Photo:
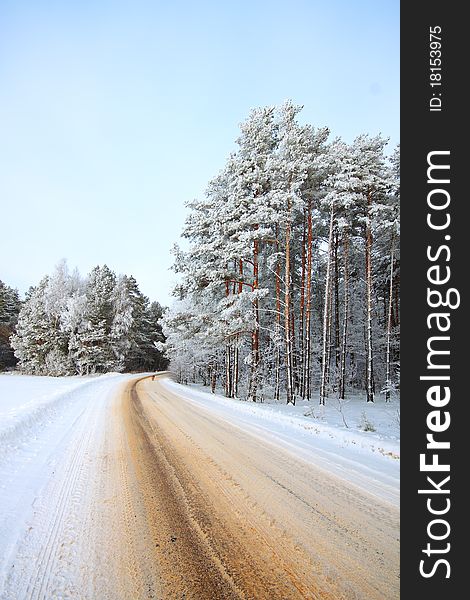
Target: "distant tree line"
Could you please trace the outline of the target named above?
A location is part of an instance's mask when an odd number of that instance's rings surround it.
[[[300,108],[288,102],[281,106],[256,109],[242,125],[237,148],[217,177],[209,183],[205,198],[188,203],[189,213],[183,233],[189,244],[184,250],[176,245],[174,269],[181,279],[174,291],[176,302],[162,317],[163,331],[167,338],[165,346],[171,365],[181,381],[200,381],[213,389],[222,384],[227,397],[244,397],[257,402],[269,397],[290,402],[317,397],[322,405],[328,397],[344,399],[351,390],[362,390],[369,403],[381,392],[388,401],[399,385],[399,315],[400,301],[399,216],[399,148],[390,156],[385,155],[386,139],[361,134],[351,145],[339,139],[329,140],[329,130],[298,123]]]
[[[10,336],[14,333],[20,310],[21,304],[17,290],[10,287],[0,280],[0,371],[5,369],[14,367],[17,361],[10,343]]]
[[[105,265],[96,267],[83,279],[77,271],[69,272],[66,262],[61,261],[52,275],[45,276],[35,287],[30,288],[24,301],[20,306],[17,293],[3,285],[1,289],[0,323],[7,322],[2,342],[3,367],[14,365],[13,352],[18,362],[17,366],[22,372],[37,375],[80,375],[113,371],[150,371],[165,369],[168,362],[157,347],[164,339],[159,321],[162,315],[162,307],[156,302],[152,302],[140,291],[134,276],[117,275]]]

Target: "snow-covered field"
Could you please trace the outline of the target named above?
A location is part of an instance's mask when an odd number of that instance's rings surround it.
[[[209,393],[201,386],[184,386],[166,378],[162,383],[170,389],[190,401],[251,433],[283,447],[297,456],[357,485],[373,494],[396,504],[399,500],[399,465],[400,461],[399,428],[399,403],[395,400],[386,404],[381,397],[374,403],[366,403],[363,398],[353,398],[340,406],[337,401],[332,399],[322,408],[315,402],[299,402],[296,406],[279,404],[255,403],[230,399]]]

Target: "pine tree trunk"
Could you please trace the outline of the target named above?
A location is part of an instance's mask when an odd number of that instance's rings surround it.
[[[238,334],[235,342],[234,355],[233,359],[234,363],[233,372],[233,397],[238,398],[239,371],[239,355],[238,338]]]
[[[325,394],[327,397],[329,391],[331,375],[331,359],[332,339],[333,317],[333,290],[334,278],[333,280],[334,272],[334,265],[333,252],[331,258],[330,280],[328,304],[328,321],[327,326],[326,363],[325,386],[326,393]]]
[[[276,402],[279,402],[280,398],[280,366],[281,368],[280,361],[280,350],[278,342],[276,341],[275,356],[274,366],[275,372],[275,382],[274,397]],[[276,322],[275,334],[277,341],[280,336],[280,327]]]
[[[239,337],[237,334],[234,362],[234,371],[235,369],[234,378],[234,395],[237,399],[239,396],[239,341]],[[243,290],[243,281],[244,271],[243,260],[239,258],[239,275],[238,294],[241,294]]]
[[[347,334],[349,314],[349,238],[347,230],[344,230],[343,251],[343,275],[344,279],[343,296],[343,323],[342,330],[341,353],[339,386],[339,399],[345,399],[346,360],[347,350]]]
[[[399,291],[400,279],[399,275],[397,275],[394,287],[395,305],[395,326],[399,326],[400,322],[399,307]]]
[[[329,353],[329,344],[330,302],[331,295],[330,291],[331,285],[331,272],[332,252],[333,236],[334,214],[334,204],[333,202],[331,208],[329,233],[328,254],[325,288],[324,314],[323,317],[323,336],[322,359],[322,369],[320,387],[320,404],[325,405],[326,392],[328,375],[328,364],[327,364]]]
[[[307,214],[309,212],[304,209],[303,222],[302,250],[301,269],[300,307],[299,314],[299,358],[300,380],[300,393],[303,399],[305,395],[305,336],[305,304],[306,282],[306,255],[307,231],[306,233],[308,217]]]
[[[240,275],[238,287],[238,293],[241,294],[243,290],[243,278],[244,274],[243,265],[243,261],[241,258],[239,261],[239,275]]]
[[[291,344],[292,366],[293,385],[294,395],[299,391],[300,381],[298,369],[298,353],[296,345],[296,338],[295,315],[293,297],[293,286],[291,283],[291,290],[290,295],[291,299],[290,314],[290,323],[291,329],[290,334]],[[291,267],[291,274],[292,272],[292,265]]]
[[[225,360],[226,372],[225,389],[225,393],[226,397],[231,398],[232,396],[232,388],[233,390],[232,381],[232,359],[231,344],[227,342],[226,347],[226,353]]]
[[[389,291],[388,314],[387,322],[386,341],[386,388],[385,401],[390,403],[390,392],[391,382],[390,378],[391,366],[390,352],[391,348],[392,311],[393,297],[393,280],[394,258],[394,240],[392,239],[391,255],[390,262],[390,287]]]
[[[291,296],[290,283],[291,279],[290,264],[290,248],[291,226],[290,217],[291,219],[291,203],[289,198],[288,205],[288,210],[285,235],[286,239],[285,258],[285,285],[284,314],[285,340],[286,354],[285,358],[286,366],[286,387],[287,403],[295,404],[293,384],[292,340],[291,339]]]
[[[340,316],[339,293],[339,278],[338,255],[338,249],[339,237],[338,228],[336,225],[334,236],[334,291],[335,325],[335,370],[336,368],[335,379],[337,380],[340,367]]]
[[[254,402],[257,402],[257,392],[259,372],[259,363],[260,359],[259,344],[259,301],[257,297],[254,298],[253,305],[255,326],[252,335],[252,358],[251,365],[250,390],[249,398]],[[259,253],[259,241],[254,239],[253,256],[253,290],[256,294],[259,286],[258,283],[259,269],[258,265]]]
[[[312,272],[312,247],[313,243],[311,206],[309,205],[308,209],[307,224],[307,254],[306,277],[306,298],[305,339],[304,358],[303,367],[303,399],[311,400],[311,391],[310,387],[311,375],[310,371],[311,365],[311,294]]]
[[[216,388],[216,369],[213,367],[211,367],[211,373],[210,377],[211,385],[211,393],[215,394]]]
[[[276,224],[276,252],[278,257],[276,264],[276,279],[275,283],[276,295],[276,316],[275,339],[276,351],[275,362],[275,391],[274,395],[277,402],[280,400],[280,379],[281,357],[281,350],[280,346],[281,334],[281,265],[279,259],[279,226]]]
[[[366,281],[366,372],[366,388],[367,402],[374,402],[374,385],[373,362],[372,327],[372,246],[371,217],[370,211],[372,203],[372,195],[370,191],[367,195],[368,208],[366,225],[365,246],[365,259]]]
[[[226,373],[225,380],[225,393],[226,397],[232,397],[232,374],[231,370],[232,366],[231,361],[231,345],[229,340],[226,344],[225,363],[225,369]],[[226,280],[226,298],[228,298],[230,294],[230,285],[228,280]],[[228,271],[228,264],[227,269]]]

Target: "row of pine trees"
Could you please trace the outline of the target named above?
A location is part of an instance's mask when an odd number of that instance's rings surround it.
[[[37,286],[30,288],[23,303],[19,302],[18,293],[2,283],[0,290],[0,323],[7,322],[3,367],[13,366],[18,361],[17,366],[22,372],[35,375],[82,375],[115,371],[150,371],[166,369],[167,362],[158,347],[164,340],[159,323],[163,308],[156,302],[150,303],[148,298],[141,292],[134,277],[125,275],[117,275],[105,265],[95,267],[84,279],[77,271],[69,272],[66,262],[61,261],[52,275],[44,277]]]
[[[185,248],[175,247],[175,270],[180,280],[174,291],[176,301],[162,318],[166,352],[180,381],[199,381],[212,387],[223,386],[227,397],[244,397],[256,402],[270,398],[295,403],[296,399],[318,398],[323,405],[328,397],[344,399],[350,391],[363,393],[369,403],[381,391],[386,401],[399,388],[399,151],[386,155],[387,140],[362,134],[351,144],[330,137],[328,129],[299,124],[300,107],[288,102],[281,106],[256,109],[242,125],[236,151],[230,156],[221,172],[209,184],[205,198],[188,203],[189,213],[184,230]]]

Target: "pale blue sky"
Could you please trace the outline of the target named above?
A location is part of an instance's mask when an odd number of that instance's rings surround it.
[[[399,0],[182,1],[0,0],[0,196],[1,202],[0,279],[24,292],[63,257],[84,274],[97,264],[106,263],[116,271],[134,275],[147,295],[167,304],[172,281],[170,248],[179,237],[186,213],[183,202],[202,195],[208,181],[219,171],[233,147],[239,124],[254,106],[277,104],[289,98],[305,106],[301,119],[318,126],[326,125],[348,142],[361,132],[390,136],[392,146],[399,142]]]

